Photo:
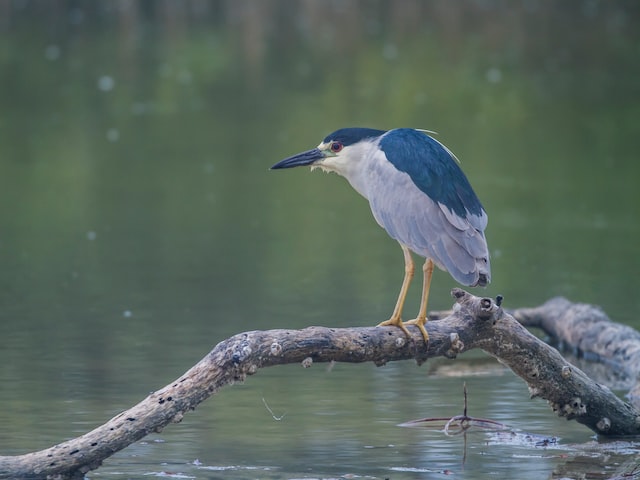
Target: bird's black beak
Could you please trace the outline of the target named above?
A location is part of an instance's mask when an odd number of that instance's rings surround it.
[[[315,162],[321,159],[325,158],[325,154],[319,148],[315,148],[310,150],[303,152],[287,158],[277,163],[270,168],[273,169],[280,169],[311,165]]]

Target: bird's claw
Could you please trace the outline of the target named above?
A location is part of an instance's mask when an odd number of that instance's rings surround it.
[[[406,325],[415,325],[420,331],[423,337],[426,344],[428,344],[429,340],[429,335],[425,327],[426,319],[418,318],[404,322],[398,318],[392,318],[382,322],[376,326],[394,326],[399,328],[408,336],[406,337],[411,337],[411,333],[409,331],[406,327]]]
[[[429,335],[424,325],[425,325],[426,321],[426,318],[415,318],[417,319],[410,320],[406,322],[404,322],[404,325],[413,325],[417,326],[420,331],[421,332],[425,342],[426,343],[428,344],[429,340]]]
[[[407,337],[411,337],[411,335],[407,328],[405,327],[405,323],[399,318],[390,318],[390,319],[382,322],[377,325],[378,327],[389,326],[394,326],[399,328],[405,333]]]

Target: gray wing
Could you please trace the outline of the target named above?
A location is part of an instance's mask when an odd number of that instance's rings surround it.
[[[486,285],[490,280],[490,269],[488,249],[484,233],[487,223],[487,216],[483,209],[482,215],[467,214],[466,218],[460,217],[443,205],[436,202],[418,188],[407,174],[397,172],[393,175],[379,171],[380,175],[374,175],[372,189],[367,196],[375,219],[387,232],[393,238],[421,256],[431,258],[438,267],[449,272],[455,280],[464,285]]]

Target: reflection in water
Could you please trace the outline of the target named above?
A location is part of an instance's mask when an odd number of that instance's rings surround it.
[[[620,2],[516,3],[501,5],[479,2],[307,2],[195,1],[184,2],[0,2],[0,285],[0,453],[17,453],[45,447],[84,432],[177,377],[223,339],[240,331],[283,327],[368,325],[388,318],[402,274],[395,245],[369,216],[367,204],[343,183],[300,172],[283,179],[267,171],[271,164],[341,126],[422,127],[441,132],[438,138],[455,150],[488,212],[493,274],[492,287],[474,293],[504,295],[507,308],[535,305],[555,295],[602,305],[612,319],[637,326],[638,297],[630,294],[638,266],[638,125],[638,46],[637,12]],[[224,390],[176,425],[117,454],[95,475],[178,472],[198,478],[289,478],[355,475],[398,479],[451,471],[463,478],[545,478],[563,461],[555,450],[489,444],[484,435],[470,437],[464,466],[462,439],[396,425],[411,419],[458,414],[463,379],[472,393],[469,413],[540,435],[562,437],[563,445],[590,440],[592,434],[573,422],[558,421],[542,401],[528,400],[525,384],[474,351],[453,362],[431,362],[419,368],[409,362],[377,368],[370,365],[337,365],[331,370],[284,367],[262,372],[245,384]],[[437,271],[429,306],[448,309],[453,281]],[[418,288],[409,291],[407,316],[419,306]],[[486,375],[468,367],[483,358]],[[261,399],[280,417],[275,420]]]

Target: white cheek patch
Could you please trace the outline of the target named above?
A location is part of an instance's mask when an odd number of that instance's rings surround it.
[[[344,175],[345,173],[348,160],[339,154],[338,155],[325,157],[325,158],[313,165],[313,166],[321,169],[324,171],[329,171],[338,173]]]

